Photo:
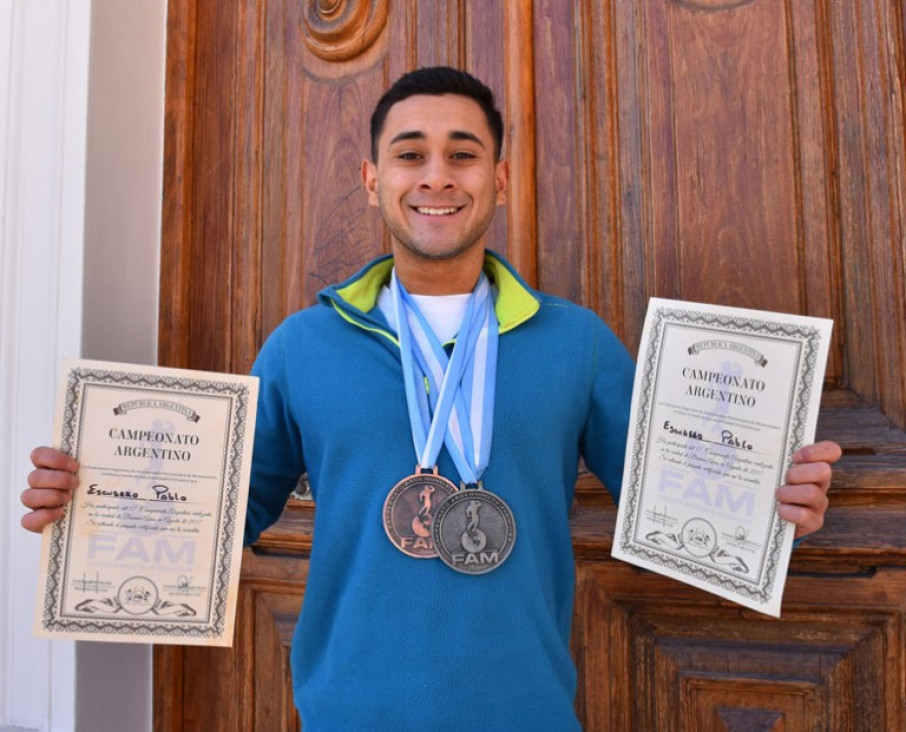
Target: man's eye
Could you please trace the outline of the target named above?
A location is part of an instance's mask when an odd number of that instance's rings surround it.
[[[402,160],[417,160],[421,157],[417,152],[402,152],[397,157]]]
[[[453,159],[462,160],[472,159],[476,157],[473,153],[465,151],[461,151],[453,154],[452,157]]]

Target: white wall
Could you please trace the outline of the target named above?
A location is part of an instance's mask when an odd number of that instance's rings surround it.
[[[92,0],[86,171],[82,355],[87,358],[145,364],[156,364],[163,125],[164,68],[166,4],[163,0],[128,2],[121,0]],[[144,645],[79,642],[77,649],[76,723],[79,730],[98,732],[151,729],[151,647]]]
[[[0,468],[4,489],[0,496],[0,730],[14,726],[40,730],[150,730],[150,650],[147,646],[39,641],[32,636],[39,538],[19,529],[19,494],[29,470],[28,453],[32,446],[50,441],[54,388],[60,358],[74,356],[153,363],[155,359],[163,115],[165,0],[0,0]]]
[[[155,365],[157,356],[158,261],[160,236],[166,0],[92,0],[92,30],[87,141],[84,306],[82,344],[84,357]]]
[[[40,641],[32,636],[39,539],[20,530],[18,496],[28,469],[27,456],[31,447],[49,441],[56,365],[63,355],[78,355],[81,336],[81,292],[84,195],[84,170],[90,6],[73,1],[55,3],[30,0],[4,0],[0,6],[0,125],[2,232],[0,275],[0,459],[4,489],[0,503],[0,629],[0,722],[44,730],[66,730],[74,728],[75,652],[74,644]]]

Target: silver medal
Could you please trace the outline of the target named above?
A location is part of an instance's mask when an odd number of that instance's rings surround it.
[[[498,568],[509,556],[515,543],[516,529],[512,512],[503,500],[491,492],[481,489],[460,490],[445,500],[436,510],[433,526],[433,543],[439,557],[452,569],[467,574],[483,574]]]

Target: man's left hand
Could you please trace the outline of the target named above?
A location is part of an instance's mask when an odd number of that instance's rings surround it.
[[[817,531],[823,526],[828,504],[827,494],[832,477],[832,465],[841,457],[842,451],[837,443],[830,441],[823,441],[801,448],[792,455],[793,464],[787,472],[785,484],[779,487],[776,493],[778,515],[783,519],[791,522],[796,525],[795,537],[798,538]]]

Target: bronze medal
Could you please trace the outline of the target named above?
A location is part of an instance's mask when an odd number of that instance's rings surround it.
[[[403,553],[414,558],[433,558],[437,557],[433,536],[433,526],[437,507],[457,492],[456,486],[448,480],[437,474],[436,466],[433,473],[422,473],[417,466],[415,474],[405,478],[395,485],[386,498],[383,509],[383,521],[386,532],[391,542]]]
[[[438,556],[451,568],[461,573],[477,575],[489,572],[497,568],[509,557],[515,542],[516,529],[512,511],[501,498],[483,489],[459,491],[443,502],[437,509],[434,522],[433,537]]]

